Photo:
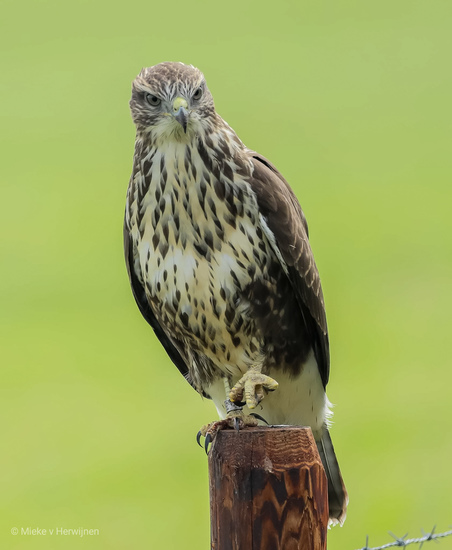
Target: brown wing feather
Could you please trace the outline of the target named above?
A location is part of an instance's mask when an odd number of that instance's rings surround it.
[[[249,155],[253,164],[254,168],[250,183],[256,195],[260,211],[274,237],[281,256],[283,260],[302,312],[305,323],[305,327],[309,334],[324,386],[326,386],[329,376],[329,344],[326,318],[323,295],[319,275],[308,239],[308,226],[298,200],[286,181],[273,165],[264,157],[250,150]]]

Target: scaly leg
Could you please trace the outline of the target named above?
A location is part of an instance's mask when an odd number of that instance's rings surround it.
[[[235,385],[229,393],[230,400],[233,402],[241,402],[245,401],[249,409],[255,409],[264,397],[264,390],[269,391],[273,391],[277,389],[278,383],[270,377],[261,373],[262,366],[254,366],[249,369]]]

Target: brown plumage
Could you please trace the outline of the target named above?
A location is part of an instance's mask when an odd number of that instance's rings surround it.
[[[131,110],[137,130],[133,171],[128,190],[124,231],[125,254],[133,293],[142,314],[152,327],[174,363],[192,386],[200,393],[213,399],[221,418],[226,416],[224,387],[234,386],[231,396],[246,401],[245,412],[261,402],[262,414],[269,423],[311,425],[329,480],[330,514],[332,521],[344,521],[348,499],[328,432],[329,410],[325,390],[329,375],[329,344],[324,304],[320,280],[309,243],[307,223],[296,197],[283,177],[268,160],[247,148],[215,110],[213,100],[200,70],[178,63],[163,63],[142,71],[133,84]]]

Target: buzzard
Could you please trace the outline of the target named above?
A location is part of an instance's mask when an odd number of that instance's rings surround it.
[[[165,62],[142,70],[133,83],[130,109],[137,131],[132,173],[127,194],[124,230],[125,257],[132,290],[139,309],[184,377],[197,392],[213,400],[223,421],[206,427],[203,432],[209,439],[218,427],[257,423],[249,413],[259,405],[259,411],[269,424],[307,425],[312,429],[328,479],[330,518],[333,523],[344,523],[348,499],[328,430],[331,413],[325,391],[330,369],[329,345],[324,301],[318,272],[309,243],[307,222],[295,195],[279,171],[263,156],[247,148],[232,129],[217,113],[203,74],[197,68],[180,63]]]

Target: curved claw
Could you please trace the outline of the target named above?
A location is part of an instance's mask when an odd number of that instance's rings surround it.
[[[265,424],[269,425],[269,424],[263,417],[256,413],[250,413],[250,416],[252,416],[259,420],[264,422]]]
[[[201,431],[198,431],[196,438],[198,444],[202,449],[202,444],[201,446],[200,440],[202,436],[202,435]]]
[[[205,446],[204,444],[206,454],[208,454],[208,449],[209,445],[212,440],[211,434],[209,433],[207,433],[205,440]]]
[[[238,417],[234,417],[234,429],[237,431],[241,430],[240,429],[240,422]]]

